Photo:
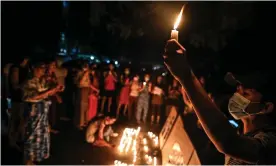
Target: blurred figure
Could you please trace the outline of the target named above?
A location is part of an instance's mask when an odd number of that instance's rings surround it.
[[[128,115],[128,120],[132,120],[133,119],[133,115],[136,115],[137,108],[137,104],[139,93],[140,86],[139,85],[139,77],[137,74],[130,83],[130,91],[129,98]]]
[[[68,74],[68,72],[66,68],[62,67],[63,61],[61,58],[57,58],[56,61],[56,67],[55,72],[54,70],[57,79],[57,83],[65,88],[65,80]],[[66,97],[64,91],[62,92],[60,92],[59,95],[61,98],[62,102],[57,104],[57,110],[59,110],[60,114],[60,119],[65,121],[70,120],[69,118],[69,114],[67,113],[66,108],[65,102],[64,102]]]
[[[49,121],[51,130],[50,131],[55,134],[56,134],[60,131],[57,130],[57,122],[59,118],[59,112],[57,112],[61,110],[57,110],[57,104],[62,102],[62,101],[61,97],[57,94],[54,95],[49,97],[51,104],[49,110]],[[56,63],[55,61],[51,61],[48,65],[47,70],[45,76],[44,75],[42,79],[45,79],[45,84],[50,88],[56,87],[58,84],[57,78],[55,74],[56,67]]]
[[[124,110],[123,112],[125,117],[128,106],[129,100],[129,96],[130,86],[129,88],[130,83],[130,79],[129,74],[130,76],[130,72],[129,68],[126,68],[124,71],[124,75],[122,75],[120,81],[121,81],[121,85],[123,86],[120,92],[118,108],[117,109],[117,118],[119,117],[121,106],[124,105]]]
[[[62,87],[58,86],[50,88],[45,84],[46,82],[41,80],[45,72],[45,65],[41,64],[42,63],[37,63],[33,69],[33,77],[26,82],[23,87],[23,99],[25,103],[24,111],[24,115],[26,120],[25,132],[24,153],[24,163],[28,165],[32,165],[36,162],[39,162],[50,157],[50,135],[48,119],[48,112],[51,101],[47,100],[48,96],[54,95],[62,89]]]
[[[95,69],[92,65],[91,67],[90,78],[91,85],[90,86],[89,104],[88,117],[88,121],[89,121],[94,118],[97,114],[98,103],[99,93],[100,92],[99,87],[99,78],[96,72],[96,67]]]
[[[118,134],[113,132],[113,131],[110,127],[105,133],[105,128],[109,127],[107,126],[111,127],[110,125],[114,124],[116,122],[116,118],[108,117],[101,117],[93,119],[89,125],[86,132],[86,141],[93,144],[93,146],[106,147],[115,147],[106,141],[107,140],[109,140],[109,136],[118,136]]]
[[[2,133],[6,133],[8,129],[9,118],[11,102],[10,104],[9,82],[9,76],[10,68],[13,64],[10,63],[5,65],[1,73],[1,121],[2,119],[1,124],[2,124],[1,129]]]
[[[168,92],[168,98],[166,104],[166,112],[165,116],[167,117],[170,113],[170,111],[172,107],[176,107],[177,110],[180,106],[181,89],[181,87],[177,80],[175,79],[173,79],[173,81],[171,85],[169,85]]]
[[[117,74],[114,70],[114,65],[112,64],[110,64],[108,65],[109,69],[108,71],[104,73],[104,89],[102,101],[101,106],[101,112],[102,114],[104,112],[104,108],[106,100],[108,99],[108,113],[112,112],[111,111],[111,107],[113,99],[116,97],[116,88],[117,78]]]
[[[139,95],[137,105],[136,120],[139,125],[141,122],[141,115],[142,117],[143,123],[146,123],[147,114],[148,114],[149,105],[150,93],[152,84],[150,82],[150,76],[149,74],[145,74],[144,79],[144,81],[141,86],[140,84]]]
[[[87,115],[89,103],[89,95],[91,83],[89,75],[89,67],[87,63],[85,62],[83,62],[81,69],[78,73],[77,75],[78,91],[76,97],[76,102],[75,119],[75,124],[81,131],[88,121],[87,120]]]
[[[165,94],[164,91],[164,87],[163,80],[162,76],[158,76],[156,82],[153,86],[151,93],[153,94],[151,104],[152,104],[151,107],[152,111],[151,112],[151,124],[160,124],[160,117],[162,109],[163,101],[164,103],[163,98]]]
[[[28,78],[30,75],[29,57],[25,57],[22,59],[17,63],[12,66],[11,66],[9,74],[9,91],[11,98],[11,117],[9,127],[9,138],[10,144],[18,149],[17,143],[19,140],[19,142],[23,141],[24,132],[24,128],[23,111],[24,104],[22,100],[22,86]]]

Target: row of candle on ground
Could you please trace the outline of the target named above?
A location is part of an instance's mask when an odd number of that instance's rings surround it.
[[[136,129],[126,128],[124,131],[121,139],[120,144],[118,148],[120,154],[128,154],[129,151],[131,146],[132,146],[131,150],[133,159],[132,159],[133,164],[135,164],[137,160],[137,142],[138,136],[140,132],[141,128],[139,127],[135,130]]]
[[[139,126],[137,129],[125,128],[118,149],[121,155],[124,152],[126,155],[129,151],[131,146],[132,146],[132,149],[131,149],[133,157],[133,164],[135,164],[137,160],[137,142],[139,133],[141,128]],[[144,144],[143,151],[146,153],[145,158],[145,159],[147,163],[151,163],[152,158],[150,156],[149,158],[147,152],[148,154],[149,149],[147,145],[147,140],[145,137],[143,140],[143,146]],[[151,132],[148,132],[148,134],[149,138],[153,140],[155,148],[156,147],[158,147],[158,137]],[[138,146],[139,148],[139,143]]]
[[[125,129],[122,136],[118,149],[120,153],[124,153],[122,152],[128,153],[129,150],[131,145],[132,145],[132,151],[136,151],[136,144],[137,138],[139,134],[141,128],[139,127],[135,130],[136,129],[126,128]]]
[[[159,143],[159,139],[158,136],[157,136],[151,132],[148,132],[148,134],[149,138],[153,141],[154,147],[158,147]],[[147,144],[147,140],[145,137],[143,140],[143,144],[146,145]]]
[[[157,158],[155,157],[152,158],[151,156],[145,155],[145,159],[147,162],[147,164],[155,166],[157,166]],[[114,163],[115,166],[133,166],[136,164],[128,164],[118,160],[115,160]]]

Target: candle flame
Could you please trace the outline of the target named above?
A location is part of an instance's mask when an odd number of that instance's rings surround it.
[[[184,6],[183,6],[178,16],[174,25],[174,30],[176,30],[181,20],[182,14],[183,14]]]

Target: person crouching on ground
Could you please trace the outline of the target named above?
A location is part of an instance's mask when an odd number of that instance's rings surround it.
[[[112,144],[108,143],[109,139],[110,136],[115,137],[119,134],[115,133],[114,133],[110,125],[114,124],[116,122],[116,118],[113,118],[108,116],[106,117],[101,117],[93,119],[89,125],[86,132],[86,140],[88,143],[92,143],[94,146],[105,147],[114,147]],[[106,132],[104,132],[106,128],[106,127],[110,126]]]

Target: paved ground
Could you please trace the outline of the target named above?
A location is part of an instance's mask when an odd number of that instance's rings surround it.
[[[55,135],[51,135],[51,157],[40,164],[47,165],[106,165],[113,164],[113,162],[116,158],[116,152],[114,149],[93,147],[89,144],[85,142],[85,138],[84,135],[85,131],[80,131],[76,130],[70,122],[61,122],[61,128],[60,133]],[[20,164],[22,154],[13,149],[11,149],[8,145],[6,136],[1,135],[2,143],[1,149],[2,151],[1,155],[2,159],[1,164]],[[125,119],[118,121],[114,128],[115,132],[120,132],[126,127],[138,127],[135,125],[127,126]],[[112,140],[116,145],[120,138],[119,137]],[[143,127],[141,127],[145,130],[149,130]]]

